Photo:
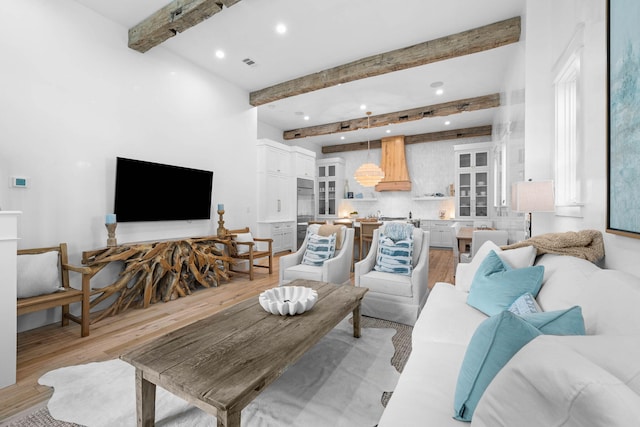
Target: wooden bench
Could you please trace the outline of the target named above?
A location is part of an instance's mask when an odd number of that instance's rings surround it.
[[[61,286],[65,289],[60,291],[48,294],[24,298],[17,298],[17,316],[60,306],[62,307],[62,326],[66,326],[71,320],[81,325],[81,337],[89,336],[89,331],[90,319],[89,315],[90,305],[90,281],[92,270],[87,267],[76,267],[68,263],[67,247],[66,243],[62,243],[58,246],[43,248],[27,249],[17,250],[18,255],[40,254],[55,251],[59,253],[59,262],[61,277]],[[82,289],[76,289],[70,286],[69,279],[69,271],[77,272],[82,274]],[[74,315],[69,312],[69,304],[78,302],[82,305],[80,317]]]

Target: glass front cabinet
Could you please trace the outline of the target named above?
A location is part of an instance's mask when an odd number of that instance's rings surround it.
[[[479,144],[454,145],[455,154],[456,188],[456,213],[458,218],[487,218],[491,216],[492,196],[492,180],[491,143],[479,143]]]
[[[344,160],[339,158],[317,160],[317,167],[318,175],[317,179],[318,191],[317,216],[321,218],[338,217],[338,205],[343,197],[344,177]]]

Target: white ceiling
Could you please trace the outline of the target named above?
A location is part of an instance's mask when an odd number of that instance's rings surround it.
[[[248,91],[256,90],[372,55],[408,46],[524,14],[525,0],[397,0],[392,2],[377,0],[243,0],[192,28],[164,42],[162,46]],[[365,104],[374,115],[489,94],[501,91],[506,69],[517,48],[515,44],[488,51],[349,83],[278,101],[259,107],[258,112],[260,120],[282,130],[286,130],[346,120],[366,116],[360,105]],[[166,0],[75,0],[127,28],[133,26],[170,2]],[[490,124],[497,109],[447,116],[452,123],[446,127],[443,117],[426,119],[393,126],[390,135],[404,134],[408,135]],[[297,145],[330,145],[384,137],[386,128],[373,128],[368,131],[356,131],[296,140]],[[444,95],[436,96],[430,83],[443,81]],[[287,26],[286,35],[276,34],[275,27],[280,22]],[[217,59],[214,52],[219,49],[226,51],[225,59]],[[247,57],[257,64],[251,67],[242,62]],[[303,115],[311,118],[305,122]]]

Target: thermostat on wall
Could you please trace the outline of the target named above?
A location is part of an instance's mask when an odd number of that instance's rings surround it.
[[[28,188],[30,184],[30,179],[26,177],[16,176],[12,176],[10,179],[10,186],[16,188]]]

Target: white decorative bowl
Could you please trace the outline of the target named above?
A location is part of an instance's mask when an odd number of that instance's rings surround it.
[[[300,314],[311,309],[314,305],[318,298],[317,291],[308,287],[294,286],[283,286],[270,289],[263,292],[259,295],[259,303],[268,313],[283,315],[291,315]]]

